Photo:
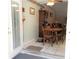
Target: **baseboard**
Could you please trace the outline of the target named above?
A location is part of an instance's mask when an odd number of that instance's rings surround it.
[[[24,42],[23,48],[24,48],[29,45],[31,45],[28,43],[35,42],[37,40],[35,39],[31,39],[31,40]]]

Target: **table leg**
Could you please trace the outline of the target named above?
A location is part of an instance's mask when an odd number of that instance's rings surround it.
[[[57,32],[55,32],[56,38],[56,44],[58,44],[58,41]]]

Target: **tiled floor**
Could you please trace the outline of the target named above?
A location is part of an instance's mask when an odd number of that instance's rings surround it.
[[[65,43],[61,44],[62,43],[56,44],[55,43],[52,47],[51,45],[47,43],[44,45],[42,44],[44,43],[35,42],[30,43],[28,46],[26,44],[25,48],[31,45],[35,46],[42,47],[42,50],[39,52],[28,51],[23,49],[21,52],[24,53],[29,53],[33,54],[40,55],[48,57],[55,57],[55,59],[64,59],[65,49]]]
[[[57,55],[64,56],[65,52],[65,43],[61,44],[57,44],[59,45],[55,44],[52,46],[49,44],[42,45],[44,44],[37,42],[35,42],[31,43],[33,44],[29,44],[35,46],[42,47],[42,50],[39,52],[44,52],[49,54],[53,54]]]

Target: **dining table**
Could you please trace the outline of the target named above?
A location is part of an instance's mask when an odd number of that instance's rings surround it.
[[[50,28],[46,30],[50,30],[53,34],[54,32],[55,34],[56,43],[58,44],[58,39],[57,34],[58,36],[57,32],[62,31],[64,29],[62,28]]]
[[[51,28],[52,30],[52,32],[56,32],[64,30],[61,28]]]
[[[64,29],[62,28],[49,28],[44,30],[50,30],[51,32],[55,32],[62,31]]]
[[[52,33],[56,33],[54,34],[56,43],[58,43],[58,36],[57,38],[58,33],[57,32],[63,31],[63,28],[53,28],[47,27],[49,28],[44,28],[44,30],[49,31]]]

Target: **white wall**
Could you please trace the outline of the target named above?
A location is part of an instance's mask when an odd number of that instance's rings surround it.
[[[52,5],[52,10],[56,13],[54,13],[56,17],[57,18],[53,21],[56,21],[62,23],[66,23],[67,19],[66,21],[67,14],[67,10],[68,2],[63,2],[59,3],[56,3],[53,7]]]
[[[65,59],[79,59],[79,6],[78,8],[79,4],[79,0],[68,0],[68,13],[67,17],[68,15],[67,24],[67,30],[66,34],[67,32],[66,39],[66,50],[65,48],[66,52],[65,55]]]
[[[63,2],[59,3],[55,3],[55,5],[54,5],[49,8],[48,6],[44,6],[45,8],[43,9],[50,11],[48,12],[52,12],[53,13],[53,17],[48,16],[48,22],[51,23],[55,22],[64,23],[62,24],[66,23],[67,19],[66,21],[67,14],[67,10],[68,2]]]
[[[23,13],[23,17],[25,17],[24,26],[24,42],[28,42],[34,39],[36,39],[34,40],[38,39],[38,35],[39,31],[38,33],[39,29],[39,13],[38,12],[40,8],[41,7],[33,3],[26,0],[23,0],[23,7],[25,8],[25,12]],[[29,11],[30,7],[35,8],[35,15],[31,15]]]

